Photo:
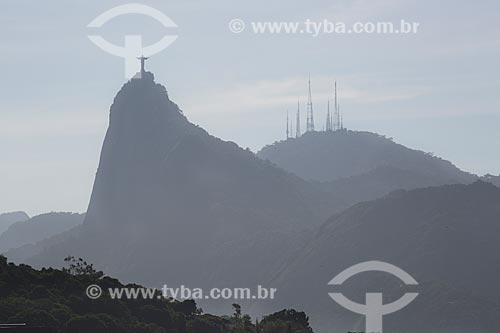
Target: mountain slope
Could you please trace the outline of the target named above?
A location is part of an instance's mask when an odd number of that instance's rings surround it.
[[[393,191],[400,189],[405,189],[409,190],[417,188],[427,187],[442,183],[438,178],[430,177],[417,172],[404,170],[389,166],[380,166],[366,173],[336,180],[327,182],[314,182],[320,189],[328,194],[326,196],[330,201],[330,208],[337,208],[336,213],[362,201],[367,201],[379,198]]]
[[[29,244],[34,244],[45,239],[66,231],[82,223],[83,222],[84,214],[65,213],[49,213],[36,216],[28,220],[14,223],[0,237],[0,253]]]
[[[473,181],[476,177],[460,170],[450,162],[420,151],[410,149],[394,142],[390,139],[373,133],[350,131],[345,130],[332,132],[312,132],[306,133],[299,138],[293,138],[264,147],[257,155],[274,163],[278,166],[295,174],[304,179],[320,181],[330,181],[364,174],[381,167],[389,167],[416,173],[434,180],[435,185],[451,183],[468,183]]]
[[[496,176],[489,174],[486,175],[480,178],[483,180],[483,181],[492,183],[493,184],[498,187],[500,187],[500,175]]]
[[[19,212],[13,212],[0,214],[0,235],[5,231],[13,224],[20,221],[24,221],[30,218],[29,217],[25,212],[17,211]]]
[[[420,284],[418,290],[420,294],[415,302],[400,312],[387,316],[386,320],[388,331],[407,332],[417,331],[436,332],[450,331],[459,332],[495,332],[500,325],[500,298],[498,254],[500,250],[500,189],[490,184],[479,181],[470,185],[451,185],[407,191],[397,191],[381,199],[358,204],[335,216],[323,225],[313,241],[301,251],[301,255],[290,262],[273,281],[274,285],[281,286],[280,293],[285,296],[279,301],[307,311],[319,332],[331,332],[330,327],[335,327],[334,332],[342,332],[353,328],[360,329],[363,323],[361,316],[352,314],[329,299],[327,295],[332,290],[326,285],[332,278],[345,269],[357,263],[372,260],[384,261],[399,266],[412,275]],[[391,298],[398,299],[404,290],[396,280],[383,279],[379,276],[366,273],[342,290],[361,302],[366,291],[382,290]]]
[[[24,253],[40,253],[26,261],[37,266],[59,266],[66,255],[84,257],[101,269],[127,281],[132,280],[149,285],[162,285],[167,282],[172,285],[221,286],[238,286],[253,285],[267,277],[270,271],[280,266],[294,249],[299,248],[306,242],[315,227],[324,221],[327,209],[318,209],[315,201],[320,192],[312,185],[264,161],[233,143],[223,141],[207,134],[204,130],[188,122],[176,104],[170,101],[164,87],[155,83],[151,73],[145,73],[142,79],[134,79],[125,84],[114,100],[110,114],[110,123],[103,145],[100,161],[88,210],[82,227],[66,241],[43,242],[44,250],[25,249]],[[320,205],[327,208],[324,200]]]

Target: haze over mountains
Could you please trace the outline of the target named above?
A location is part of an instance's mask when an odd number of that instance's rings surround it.
[[[4,232],[6,230],[13,224],[20,221],[24,221],[30,218],[29,217],[25,212],[17,211],[19,212],[1,213],[0,216],[0,234]]]
[[[42,214],[29,219],[17,222],[11,225],[7,230],[0,234],[0,253],[26,245],[32,245],[51,237],[71,229],[75,227],[83,222],[84,214],[66,213],[49,213],[45,214]]]
[[[323,222],[328,214],[318,215],[315,202],[317,193],[315,187],[300,179],[259,159],[251,152],[211,136],[202,129],[188,122],[176,104],[169,100],[165,88],[155,83],[151,73],[144,73],[143,78],[130,80],[116,96],[110,112],[110,125],[104,142],[91,200],[81,231],[56,244],[46,243],[47,249],[27,262],[38,265],[60,265],[64,257],[70,254],[84,257],[108,273],[130,281],[154,285],[164,284],[227,285],[247,285],[262,279],[294,250],[302,245],[316,226]],[[12,259],[16,259],[16,253],[10,253]]]
[[[500,187],[500,174],[499,176],[495,176],[490,174],[488,174],[484,176],[483,175],[482,180],[489,182],[497,186],[498,187]]]
[[[374,133],[344,130],[329,132],[308,132],[300,137],[278,142],[263,148],[257,155],[262,158],[270,160],[278,166],[295,174],[304,179],[326,182],[361,175],[388,167],[401,170],[423,182],[438,184],[459,183],[467,183],[476,179],[473,175],[459,169],[450,162],[421,151],[411,149],[396,143],[390,139]]]
[[[396,143],[391,139],[374,133],[354,131],[345,130],[317,132],[307,132],[300,137],[277,142],[267,146],[257,153],[258,156],[304,179],[308,179],[323,191],[329,193],[325,196],[330,201],[330,207],[337,207],[337,212],[359,202],[377,198],[399,189],[411,189],[449,184],[464,183],[471,183],[479,177],[461,170],[450,162],[425,152],[411,149]]]
[[[395,192],[381,199],[358,204],[331,218],[319,229],[315,237],[303,250],[299,257],[291,259],[289,265],[274,279],[274,284],[281,286],[282,297],[279,302],[293,306],[301,305],[309,314],[320,332],[345,332],[349,330],[359,331],[363,329],[362,317],[353,314],[339,306],[325,295],[333,290],[326,284],[340,272],[356,263],[373,260],[384,261],[402,268],[413,276],[420,284],[417,289],[420,294],[415,302],[406,309],[386,317],[384,331],[395,332],[496,332],[500,326],[500,288],[497,283],[500,272],[500,266],[498,262],[500,225],[500,189],[488,183],[477,182],[470,185],[453,185]],[[363,304],[364,292],[381,290],[390,299],[398,299],[405,291],[400,281],[380,277],[367,272],[364,278],[359,277],[342,287],[342,292]]]
[[[327,282],[344,268],[366,260],[384,260],[403,267],[423,284],[422,296],[411,312],[404,312],[392,322],[391,328],[454,329],[457,323],[463,328],[478,328],[485,333],[500,322],[497,300],[500,290],[486,290],[499,273],[493,258],[498,251],[499,189],[492,185],[475,181],[477,177],[460,170],[449,162],[419,151],[412,150],[374,133],[346,131],[311,133],[264,148],[258,155],[212,136],[187,120],[178,106],[169,99],[165,87],[155,82],[152,74],[146,71],[140,79],[132,79],[121,88],[111,106],[109,127],[104,142],[90,202],[83,224],[38,243],[8,252],[9,259],[39,266],[62,266],[64,257],[71,255],[84,258],[106,272],[123,280],[154,286],[168,284],[172,286],[189,285],[199,287],[254,287],[259,284],[280,289],[277,303],[254,304],[253,313],[258,314],[289,307],[308,311],[318,332],[344,332],[359,323],[359,317],[347,314],[328,297]],[[397,284],[383,283],[390,296],[402,292]],[[374,286],[361,283],[350,289],[355,294]],[[418,188],[436,186],[407,192],[401,190],[379,199],[393,190]],[[461,262],[471,266],[478,275],[464,271]],[[220,304],[209,303],[207,310],[217,311]],[[437,311],[430,311],[429,301],[436,306]],[[484,288],[475,285],[485,280]],[[473,185],[438,185],[459,183]],[[426,327],[420,318],[426,318]]]

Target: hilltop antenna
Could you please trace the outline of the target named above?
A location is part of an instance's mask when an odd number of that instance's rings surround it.
[[[331,131],[334,131],[335,130],[334,125],[334,114],[330,113],[330,127]]]
[[[313,107],[311,89],[311,82],[310,77],[309,75],[308,88],[308,96],[307,111],[307,115],[306,132],[310,132],[314,131],[314,122]]]
[[[340,128],[339,119],[338,101],[337,96],[337,83],[335,80],[334,87],[334,103],[333,130],[335,131],[339,129]]]
[[[341,115],[340,104],[341,103],[337,102],[338,114],[338,125],[339,129],[342,129],[341,119]],[[338,96],[338,91],[336,88],[336,95]],[[338,99],[338,97],[336,98]]]
[[[331,121],[330,108],[329,100],[328,98],[327,107],[326,124],[326,131],[332,131],[332,125]]]
[[[299,98],[297,104],[296,122],[296,130],[295,134],[296,138],[300,137],[301,136],[301,132],[300,115],[300,103]]]
[[[335,80],[335,103],[334,130],[341,130],[343,127],[341,116],[340,108],[340,104],[338,102],[337,83]]]
[[[343,130],[344,130],[343,121],[343,116],[340,109],[340,103],[338,106],[339,111],[340,123],[340,129]]]
[[[286,139],[289,139],[290,135],[289,134],[289,114],[287,109],[286,116]]]

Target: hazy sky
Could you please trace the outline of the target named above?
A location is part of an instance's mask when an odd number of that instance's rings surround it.
[[[114,96],[124,82],[124,61],[103,51],[89,41],[87,35],[96,33],[118,45],[123,45],[123,35],[142,34],[146,44],[154,43],[167,33],[180,36],[171,46],[148,61],[147,66],[167,88],[171,99],[178,103],[192,122],[199,124],[215,135],[255,150],[284,137],[284,117],[287,109],[294,113],[299,96],[304,110],[309,72],[311,76],[317,128],[323,126],[327,99],[332,96],[333,79],[338,80],[340,98],[346,125],[350,129],[372,131],[386,135],[409,147],[429,151],[450,160],[464,170],[476,173],[500,174],[500,95],[498,91],[500,87],[500,3],[495,0],[470,1],[444,0],[258,1],[140,1],[163,12],[179,26],[168,30],[152,18],[136,15],[118,17],[96,30],[86,27],[98,14],[127,1],[48,1],[2,0],[0,15],[0,60],[3,78],[0,82],[0,211],[24,210],[31,214],[52,211],[86,211],[102,142],[108,122],[108,112]],[[415,21],[420,23],[419,33],[410,35],[362,35],[254,34],[248,29],[236,35],[228,29],[228,23],[235,18],[250,21],[301,21],[305,20],[343,22]]]

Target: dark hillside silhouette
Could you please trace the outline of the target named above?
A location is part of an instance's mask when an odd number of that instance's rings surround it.
[[[0,256],[0,324],[26,324],[26,328],[7,328],[4,332],[57,333],[156,333],[165,332],[188,333],[215,333],[222,332],[245,333],[255,332],[255,327],[249,320],[249,316],[241,314],[241,306],[238,315],[219,317],[203,313],[191,299],[181,302],[155,297],[151,299],[111,299],[107,290],[111,288],[145,288],[136,284],[125,285],[114,279],[94,270],[91,265],[75,258],[67,258],[71,267],[63,270],[49,269],[35,270],[25,265],[18,266],[7,262],[6,257]],[[293,310],[284,310],[279,313],[267,316],[260,327],[260,333],[286,333],[286,330],[276,330],[276,328],[290,326],[301,332],[312,332],[307,317],[304,313]],[[103,293],[98,299],[92,300],[86,296],[86,288],[90,285],[99,285]],[[0,330],[4,331],[5,326],[0,325]],[[246,330],[240,329],[246,326]]]

